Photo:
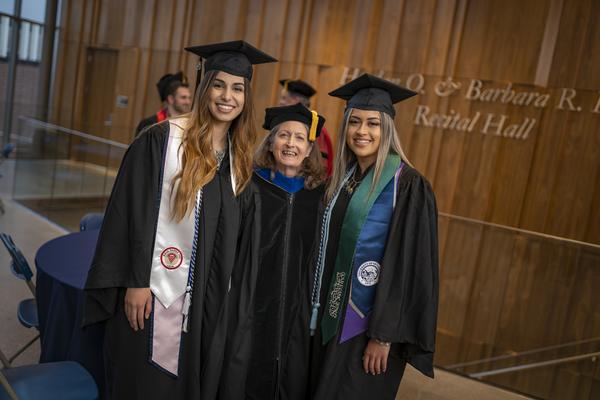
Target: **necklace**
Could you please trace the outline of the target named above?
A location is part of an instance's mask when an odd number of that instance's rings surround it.
[[[344,184],[342,188],[344,192],[348,197],[352,197],[353,194],[357,188],[361,183],[372,168],[371,164],[363,173],[358,173],[359,167],[357,166],[354,171],[352,175]]]
[[[216,150],[214,151],[218,162],[217,170],[219,170],[220,167],[225,155],[226,149],[222,150]]]

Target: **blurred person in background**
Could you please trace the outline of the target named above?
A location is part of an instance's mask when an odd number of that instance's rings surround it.
[[[284,86],[281,93],[281,98],[279,102],[280,106],[292,105],[300,103],[309,109],[311,108],[311,103],[310,99],[316,92],[316,90],[306,83],[300,80],[293,80],[287,79],[285,80],[280,80],[280,84]],[[326,178],[331,175],[333,167],[333,150],[330,135],[324,126],[321,131],[321,135],[317,139],[317,144],[321,152],[323,163],[326,169]]]
[[[144,128],[163,121],[170,117],[178,116],[189,112],[191,103],[191,93],[185,75],[181,71],[175,74],[168,74],[162,77],[157,85],[161,103],[167,101],[167,107],[144,119],[137,125],[135,136],[137,137]]]

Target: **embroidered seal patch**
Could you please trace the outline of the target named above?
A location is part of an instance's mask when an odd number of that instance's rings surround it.
[[[360,283],[365,286],[371,286],[375,285],[378,281],[380,269],[379,263],[373,261],[369,261],[362,264],[359,268],[357,272],[357,277]]]
[[[183,258],[182,254],[180,250],[174,247],[169,247],[162,252],[161,257],[161,261],[163,266],[168,269],[177,269],[181,265]]]

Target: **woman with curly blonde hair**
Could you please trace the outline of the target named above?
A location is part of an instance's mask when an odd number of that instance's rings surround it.
[[[229,289],[239,283],[245,272],[236,267],[236,255],[247,234],[254,204],[246,189],[251,177],[251,153],[256,134],[253,124],[253,105],[250,87],[254,64],[277,61],[242,40],[194,47],[185,49],[205,58],[205,76],[195,94],[192,112],[147,128],[132,144],[125,155],[109,201],[85,289],[87,294],[83,327],[100,322],[106,323],[104,348],[107,398],[112,399],[159,399],[216,398],[227,339]]]
[[[325,118],[301,104],[267,108],[263,128],[269,131],[255,155],[252,182],[260,218],[258,224],[260,228],[254,237],[258,243],[257,275],[252,318],[253,324],[249,347],[248,366],[236,381],[241,390],[229,398],[264,399],[305,399],[308,391],[310,339],[309,333],[310,311],[309,290],[313,274],[309,262],[322,204],[325,171],[316,139],[321,133]]]

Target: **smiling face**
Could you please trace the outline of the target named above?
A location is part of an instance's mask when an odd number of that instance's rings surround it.
[[[169,109],[169,114],[173,116],[181,115],[190,111],[191,99],[191,93],[188,87],[180,86],[176,91],[174,95],[169,95],[167,98]]]
[[[209,101],[209,110],[213,118],[213,122],[218,123],[223,123],[229,126],[234,119],[239,116],[243,109],[245,100],[244,92],[246,90],[243,77],[236,76],[220,71],[212,84]]]
[[[347,136],[347,144],[357,157],[359,165],[362,171],[375,162],[377,158],[381,137],[381,124],[380,113],[377,111],[370,111],[354,109],[348,121]]]
[[[302,163],[306,157],[308,157],[313,146],[308,139],[308,129],[303,123],[296,121],[287,121],[280,124],[269,149],[273,154],[277,171],[288,177],[294,177],[298,175],[301,169]]]

